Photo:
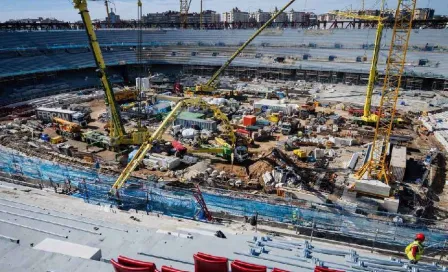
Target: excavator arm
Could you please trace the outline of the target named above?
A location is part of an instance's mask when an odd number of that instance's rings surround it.
[[[97,72],[102,84],[106,97],[106,104],[109,108],[112,122],[111,138],[116,138],[123,137],[126,133],[120,117],[120,112],[115,99],[112,87],[106,72],[106,67],[99,43],[96,36],[89,13],[87,5],[87,0],[73,0],[74,8],[78,9],[83,21],[88,37],[90,45],[96,64],[97,68]]]

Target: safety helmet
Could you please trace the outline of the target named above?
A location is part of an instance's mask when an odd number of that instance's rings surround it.
[[[417,235],[416,233],[416,238],[414,239],[421,241],[422,243],[425,239],[425,235],[422,233],[418,233]]]

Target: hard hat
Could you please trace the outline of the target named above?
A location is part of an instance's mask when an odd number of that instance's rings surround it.
[[[415,239],[423,242],[425,239],[425,235],[422,233],[418,233],[417,235],[416,233],[416,238]]]

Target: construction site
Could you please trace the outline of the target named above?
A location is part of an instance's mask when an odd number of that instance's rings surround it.
[[[299,29],[273,27],[273,21],[296,1],[289,1],[263,25],[253,29],[224,29],[208,30],[187,28],[146,28],[141,21],[143,4],[139,0],[135,7],[139,15],[133,28],[121,29],[93,24],[86,0],[73,0],[74,13],[78,12],[83,23],[74,29],[55,30],[38,28],[24,32],[18,24],[0,32],[4,38],[0,42],[0,248],[0,271],[313,271],[446,271],[448,262],[448,188],[446,158],[448,150],[448,33],[446,28],[417,26],[413,21],[417,0],[397,0],[394,19],[344,11],[336,15],[353,21],[351,27],[339,28],[337,22],[326,28],[309,26]],[[408,262],[405,248],[417,234],[425,234],[425,252],[420,262]]]

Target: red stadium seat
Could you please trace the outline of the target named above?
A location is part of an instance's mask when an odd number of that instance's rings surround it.
[[[155,264],[151,262],[147,262],[129,258],[124,256],[121,256],[121,254],[118,258],[118,263],[125,266],[132,267],[145,267],[149,268],[149,271],[154,272],[156,271],[156,266]]]
[[[244,262],[237,260],[236,260],[231,263],[231,268],[232,272],[265,272],[267,271],[267,267],[265,266],[258,265]]]
[[[115,272],[149,272],[154,271],[147,267],[133,267],[127,266],[120,264],[119,263],[112,259],[111,258],[111,262],[114,268]]]
[[[291,272],[287,270],[277,269],[279,268],[275,268],[271,271],[274,272]]]
[[[223,260],[228,261],[228,259],[224,257],[215,256],[200,252],[198,252],[197,255],[203,258],[211,260]]]
[[[198,253],[193,255],[195,266],[195,272],[228,272],[228,269],[227,258],[219,257],[214,256],[206,254],[201,253],[203,254]]]
[[[180,270],[170,267],[166,266],[162,266],[161,268],[161,272],[187,272],[189,271]]]

